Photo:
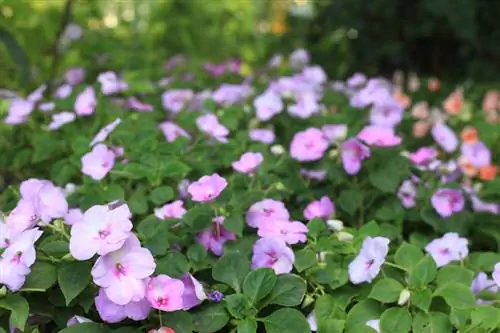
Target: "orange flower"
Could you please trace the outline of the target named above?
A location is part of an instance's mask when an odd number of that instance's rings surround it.
[[[490,166],[484,166],[480,168],[479,173],[480,179],[484,181],[490,181],[495,179],[497,174],[497,166],[493,165],[488,165]]]
[[[458,114],[461,110],[463,106],[464,102],[463,93],[461,89],[457,89],[449,95],[445,100],[443,103],[443,107],[446,113],[453,115]]]
[[[440,81],[436,78],[432,78],[428,80],[428,90],[432,92],[437,92],[440,88]]]
[[[411,99],[401,91],[399,90],[398,90],[394,92],[393,97],[396,101],[400,103],[404,108],[406,108],[410,105],[411,101]]]
[[[466,158],[462,157],[461,156],[458,160],[458,163],[462,170],[464,174],[470,177],[472,177],[476,175],[478,171]]]
[[[428,103],[424,101],[423,102],[419,102],[413,105],[411,112],[413,118],[418,119],[425,119],[429,117],[429,110]]]
[[[461,136],[461,140],[465,143],[473,143],[477,141],[478,139],[478,134],[476,129],[472,127],[467,127],[463,129],[460,135]]]

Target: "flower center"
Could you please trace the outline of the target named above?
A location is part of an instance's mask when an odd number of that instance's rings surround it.
[[[158,305],[164,307],[162,306],[167,306],[169,302],[168,303],[168,298],[166,298],[161,296],[159,297],[158,297],[156,301]]]
[[[366,264],[366,269],[370,269],[373,265],[375,262],[375,261],[376,260],[373,259],[369,260]]]
[[[106,230],[99,230],[98,234],[100,239],[104,239],[108,237],[110,235],[110,231]]]

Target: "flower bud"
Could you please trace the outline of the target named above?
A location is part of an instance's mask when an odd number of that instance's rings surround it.
[[[319,252],[316,257],[317,257],[317,259],[319,263],[323,263],[325,260],[326,256],[326,252]]]
[[[408,289],[403,289],[400,294],[398,301],[398,305],[402,306],[403,305],[408,301],[410,297],[410,293]]]
[[[344,229],[344,225],[342,221],[340,220],[334,219],[330,219],[332,220],[327,220],[326,225],[327,223],[328,228],[331,230],[338,232]]]
[[[4,297],[7,293],[7,290],[5,285],[1,287],[0,290],[0,297]]]
[[[341,231],[337,233],[337,238],[341,241],[350,241],[354,239],[354,236],[350,233],[342,231]]]
[[[337,157],[339,154],[339,150],[336,148],[332,149],[331,149],[328,154],[329,158],[333,159]]]
[[[272,145],[270,149],[272,154],[277,155],[281,155],[286,152],[285,151],[284,147],[281,145]]]
[[[314,298],[312,296],[308,295],[306,295],[303,300],[302,305],[301,303],[301,308],[305,308],[314,302]]]

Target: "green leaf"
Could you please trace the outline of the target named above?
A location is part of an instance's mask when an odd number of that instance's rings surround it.
[[[426,288],[421,290],[411,292],[411,304],[415,306],[426,312],[428,311],[432,301],[432,293],[430,289]]]
[[[309,231],[308,232],[308,236],[312,238],[316,238],[323,232],[327,230],[327,227],[325,221],[319,218],[315,218],[309,222],[307,226]]]
[[[471,285],[474,278],[474,273],[468,269],[458,266],[452,265],[448,265],[443,267],[438,271],[436,281],[437,285],[440,286],[452,282],[456,282],[461,283],[467,285]]]
[[[400,333],[409,332],[411,328],[412,324],[412,318],[410,312],[405,308],[390,308],[384,312],[380,318],[380,328],[382,332],[387,333]]]
[[[274,271],[270,268],[260,268],[249,273],[244,280],[243,285],[243,293],[249,298],[250,302],[254,305],[270,293],[277,281],[277,277]]]
[[[405,243],[399,247],[394,256],[394,259],[397,264],[405,268],[410,269],[425,256],[420,249],[414,245]]]
[[[0,27],[0,42],[3,43],[11,58],[14,61],[18,68],[20,75],[22,86],[26,87],[29,83],[31,79],[29,58],[23,47],[21,45],[16,39],[14,34],[10,32],[4,27]]]
[[[203,261],[207,258],[207,251],[200,244],[196,243],[195,243],[188,248],[187,252],[187,256],[191,262],[198,263],[202,262]]]
[[[40,250],[42,250],[45,254],[58,258],[62,257],[67,254],[69,253],[69,244],[67,241],[57,240],[52,240],[49,242],[43,242],[40,246]]]
[[[145,214],[148,210],[148,204],[146,198],[145,191],[143,187],[140,187],[135,190],[131,196],[128,201],[128,205],[131,211],[135,214]]]
[[[251,305],[248,299],[245,295],[241,294],[233,294],[224,298],[227,308],[229,312],[233,317],[237,319],[241,319],[247,317],[251,309]]]
[[[345,190],[341,192],[339,197],[336,203],[338,203],[339,207],[346,212],[351,216],[362,206],[364,197],[363,192],[359,190]]]
[[[59,333],[91,333],[89,332],[96,333],[112,333],[111,329],[102,324],[94,323],[82,323],[80,324],[76,324],[66,328],[58,332]]]
[[[170,200],[174,197],[174,192],[172,188],[167,186],[160,186],[162,187],[155,188],[151,193],[149,197],[152,202],[157,205],[160,205],[165,203]]]
[[[27,278],[27,279],[21,290],[22,291],[38,291],[42,292],[46,290],[52,286],[56,282],[57,278],[57,268],[54,264],[47,262],[35,262],[31,267],[31,271]]]
[[[500,328],[500,309],[496,308],[489,306],[491,307],[478,307],[472,311],[471,316],[472,326],[479,326],[484,328],[494,330],[492,329]]]
[[[190,313],[186,311],[176,311],[172,312],[162,312],[162,316],[163,322],[167,326],[173,329],[177,333],[192,333],[194,329],[193,325],[193,321],[192,317]]]
[[[59,268],[58,277],[58,283],[64,296],[66,300],[66,306],[77,296],[89,285],[91,278],[91,269],[90,265],[86,262],[68,262],[70,263],[65,263]]]
[[[219,259],[214,265],[212,271],[212,275],[214,280],[225,283],[230,286],[236,291],[239,292],[243,281],[250,270],[250,264],[249,260],[236,253],[228,253]]]
[[[183,219],[187,225],[191,226],[192,232],[197,232],[202,231],[208,228],[212,225],[212,221],[214,216],[214,212],[209,205],[199,205],[189,210],[183,215]]]
[[[301,272],[308,268],[312,267],[313,266],[317,263],[316,253],[314,251],[305,248],[305,249],[300,250],[295,253],[295,260],[294,265],[298,272]]]
[[[376,210],[375,217],[376,219],[382,221],[393,221],[399,219],[404,216],[405,211],[400,202],[397,198],[389,198],[386,202],[382,203],[380,208]]]
[[[248,318],[246,318],[238,323],[237,329],[237,333],[256,333],[257,331],[257,323],[254,319]]]
[[[273,312],[270,316],[260,319],[264,324],[267,333],[281,333],[285,332],[290,333],[310,333],[310,327],[305,317],[302,313],[295,309],[287,308],[283,308]]]
[[[28,318],[29,312],[29,305],[28,301],[24,298],[17,294],[9,294],[0,299],[0,308],[6,309],[11,312],[10,318],[10,322],[16,327],[23,331],[24,331],[25,325]]]
[[[225,327],[228,322],[230,318],[223,304],[219,303],[220,304],[212,304],[197,312],[193,314],[194,331],[201,333],[207,333],[216,332]]]
[[[378,281],[373,287],[368,297],[372,299],[377,300],[383,303],[389,303],[397,301],[401,292],[404,288],[402,284],[393,279],[387,278]]]
[[[464,285],[460,283],[455,282],[451,282],[440,287],[434,292],[434,296],[439,296],[443,297],[448,305],[453,308],[460,309],[466,309],[474,307],[476,305],[475,298],[473,294],[468,285]]]
[[[160,169],[161,174],[165,177],[177,179],[180,179],[186,175],[191,169],[189,166],[183,163],[178,160],[172,159],[169,160],[161,162]]]
[[[169,252],[163,257],[157,260],[157,265],[156,269],[155,274],[165,274],[175,278],[179,278],[190,270],[190,264],[182,253],[173,251],[174,252]]]
[[[316,301],[314,309],[314,313],[317,320],[318,327],[321,327],[323,322],[333,319],[345,319],[346,315],[345,312],[345,308],[346,304],[339,299],[338,297],[334,297],[326,294],[318,298]]]
[[[430,255],[426,255],[426,256],[417,262],[413,269],[412,268],[409,274],[409,285],[415,287],[421,287],[425,286],[434,280],[436,276],[437,270],[436,264],[434,260]]]
[[[346,320],[346,332],[353,333],[366,333],[367,331],[366,321],[380,318],[381,310],[380,304],[372,300],[363,300],[358,303],[351,309],[347,315]]]
[[[243,232],[244,225],[244,221],[242,216],[238,214],[233,214],[225,218],[224,223],[224,228],[229,231],[235,233],[239,236],[241,236]]]
[[[265,302],[267,304],[273,304],[290,307],[296,306],[301,303],[306,291],[306,281],[300,277],[296,275],[292,274],[283,274],[278,276],[276,283],[273,288],[270,294],[266,297]]]
[[[490,252],[474,252],[469,255],[467,259],[472,267],[474,267],[476,271],[487,271],[491,269],[497,262],[500,262],[500,253]],[[500,182],[500,177],[499,180]]]
[[[317,332],[320,333],[342,333],[344,332],[345,324],[345,320],[332,319],[328,319],[319,324],[318,323],[318,328]]]
[[[107,202],[110,202],[121,199],[125,199],[125,194],[124,190],[121,186],[116,184],[111,185],[103,188],[102,198]]]
[[[452,327],[450,323],[446,314],[439,312],[431,312],[428,314],[420,312],[414,318],[412,326],[413,333],[446,333],[452,331]]]

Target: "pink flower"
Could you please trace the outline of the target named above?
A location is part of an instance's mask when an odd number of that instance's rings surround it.
[[[74,325],[88,322],[92,322],[92,320],[88,319],[88,318],[76,315],[72,316],[67,322],[67,327],[73,326]]]
[[[249,86],[245,84],[238,85],[232,84],[222,84],[212,95],[213,100],[219,104],[227,106],[235,104],[244,100],[251,95],[251,90]]]
[[[90,144],[91,147],[98,143],[105,141],[109,134],[110,134],[115,130],[117,126],[121,124],[122,122],[121,118],[116,118],[113,122],[108,124],[100,130],[92,140]]]
[[[309,53],[304,49],[297,49],[291,53],[288,60],[291,67],[296,68],[301,68],[308,64],[310,59]]]
[[[274,142],[275,140],[275,135],[273,131],[268,129],[264,129],[256,128],[250,130],[249,135],[250,139],[253,141],[261,142],[266,144],[270,144]]]
[[[308,227],[301,222],[297,221],[291,222],[287,220],[276,220],[274,221],[269,221],[269,223],[262,223],[259,225],[258,234],[260,237],[267,238],[274,238],[279,239],[288,244],[293,245],[291,244],[303,243],[307,241]]]
[[[214,255],[219,256],[223,255],[223,249],[224,245],[227,241],[236,239],[236,235],[233,233],[228,231],[223,227],[224,217],[220,216],[214,218],[212,226],[208,229],[202,232],[197,235],[197,240],[207,251],[211,251]]]
[[[207,114],[197,118],[196,121],[197,126],[199,129],[201,131],[220,142],[224,143],[228,142],[227,136],[229,135],[229,131],[224,125],[220,124],[216,116],[212,114]]]
[[[366,144],[375,146],[384,147],[390,147],[398,145],[401,143],[401,138],[395,134],[394,128],[390,128],[370,125],[365,127],[358,133],[357,138],[365,142]]]
[[[64,84],[59,87],[58,87],[54,93],[54,98],[59,99],[65,99],[71,95],[73,88],[71,85],[67,84]]]
[[[393,127],[402,121],[403,115],[404,110],[400,103],[395,100],[392,96],[388,95],[382,95],[385,97],[378,99],[376,99],[372,108],[370,112],[370,124],[387,127]]]
[[[263,155],[261,153],[247,152],[242,155],[239,160],[232,163],[232,166],[236,171],[247,174],[252,174],[258,166],[262,163],[263,159]]]
[[[314,201],[309,204],[304,211],[304,217],[309,221],[315,218],[319,218],[327,220],[335,213],[335,207],[331,199],[327,196],[323,196],[320,200]]]
[[[65,215],[64,219],[64,223],[67,225],[73,225],[75,224],[83,221],[83,212],[78,208],[72,208],[74,209],[69,209],[68,213]]]
[[[36,225],[38,221],[38,216],[32,201],[21,199],[7,217],[5,222],[9,229],[16,233],[21,232]]]
[[[128,89],[128,85],[126,82],[122,81],[118,78],[117,74],[111,71],[107,71],[98,75],[97,80],[101,85],[101,90],[104,95],[109,95],[123,91]]]
[[[171,278],[166,275],[158,275],[157,277],[151,278],[147,286],[146,296],[153,308],[163,311],[169,312],[183,309],[183,301],[184,285],[181,280]]]
[[[135,97],[131,96],[126,102],[126,107],[141,112],[152,112],[154,109],[152,105],[145,103],[142,102]]]
[[[162,122],[159,126],[168,142],[173,142],[180,136],[186,137],[190,141],[191,137],[188,132],[187,132],[175,123],[168,121]]]
[[[280,239],[274,238],[261,238],[255,242],[253,247],[252,266],[253,269],[264,267],[272,268],[276,274],[281,274],[288,273],[293,269],[293,265],[295,258],[293,251]]]
[[[179,200],[177,200],[173,202],[165,205],[161,208],[159,208],[155,209],[154,213],[157,218],[162,219],[180,219],[186,213],[186,209],[183,206],[183,201]]]
[[[76,117],[75,113],[64,111],[66,112],[62,112],[55,114],[52,115],[52,120],[48,127],[49,127],[50,130],[55,130],[66,124],[70,123],[74,121]]]
[[[500,287],[500,263],[496,263],[494,267],[494,270],[492,274],[492,277],[497,286]]]
[[[199,180],[194,182],[189,185],[187,190],[191,196],[193,201],[200,202],[209,202],[213,200],[218,197],[223,190],[228,186],[227,181],[216,173],[209,176],[202,176]]]
[[[388,253],[389,247],[388,247],[390,240],[384,237],[366,237],[363,242],[362,246],[358,255],[349,265],[348,270],[350,281],[354,284],[359,284],[365,282],[369,283],[378,275]]]
[[[47,102],[39,104],[38,109],[43,112],[47,112],[52,111],[55,109],[55,103],[50,101],[51,102]]]
[[[434,139],[439,146],[446,152],[451,153],[455,151],[458,147],[459,141],[455,133],[447,126],[443,122],[439,122],[435,124],[432,129],[431,133]]]
[[[328,140],[332,142],[339,141],[345,139],[348,130],[347,125],[343,124],[328,124],[330,125],[325,125],[320,129],[322,130],[324,135]]]
[[[188,273],[183,275],[180,279],[184,286],[184,291],[182,296],[183,300],[183,309],[188,310],[197,306],[201,304],[207,297],[202,286],[199,281],[195,277]]]
[[[432,241],[425,247],[425,251],[431,255],[436,263],[438,267],[444,266],[453,261],[458,261],[463,259],[467,256],[469,252],[468,247],[468,240],[465,238],[461,238],[458,234],[453,232],[446,233],[442,238],[436,239]]]
[[[279,95],[276,94],[270,91],[266,91],[266,92],[258,96],[255,99],[253,104],[256,110],[256,115],[259,120],[264,122],[269,120],[276,115],[280,113],[283,109],[284,105]]]
[[[113,151],[103,144],[98,144],[93,147],[92,151],[84,155],[81,160],[82,166],[81,170],[83,174],[90,176],[93,180],[100,180],[104,178],[107,174],[113,167],[115,162],[115,155]]]
[[[83,221],[72,226],[71,230],[70,251],[73,257],[78,260],[87,260],[96,254],[105,255],[121,248],[125,242],[130,236],[130,231],[132,230],[131,213],[127,205],[123,204],[114,208],[115,203],[108,205],[97,205],[92,207],[85,212],[83,217]]]
[[[164,109],[171,112],[175,114],[179,113],[194,97],[194,92],[189,89],[175,89],[164,92],[162,96],[162,101]]]
[[[29,100],[26,100],[18,98],[11,101],[7,117],[5,119],[5,123],[15,125],[20,124],[26,122],[29,116],[34,109],[35,103]]]
[[[470,161],[471,165],[476,168],[482,168],[480,167],[491,165],[491,152],[485,144],[481,141],[477,141],[473,143],[463,143],[461,147],[461,155],[468,161]]]
[[[436,191],[431,198],[431,203],[434,208],[439,215],[443,218],[449,217],[455,213],[460,212],[464,207],[464,198],[461,190],[444,188]]]
[[[300,172],[300,174],[310,179],[321,181],[325,180],[327,175],[327,171],[325,170],[311,170],[301,169]]]
[[[301,75],[302,79],[313,85],[320,85],[326,82],[327,78],[327,76],[324,70],[319,66],[308,66],[303,69]]]
[[[499,287],[495,282],[494,280],[489,279],[485,272],[480,272],[475,278],[472,282],[471,287],[471,291],[476,295],[485,290],[495,294],[499,291]],[[477,299],[477,304],[491,304],[491,301],[481,300],[483,299]],[[499,268],[500,270],[500,266],[499,264]]]
[[[315,94],[311,92],[301,92],[296,98],[296,104],[290,105],[288,108],[288,113],[293,116],[299,118],[306,119],[310,117],[314,114],[317,114],[320,110],[320,106],[317,101]]]
[[[136,302],[133,301],[124,305],[119,305],[111,301],[107,296],[103,289],[100,289],[98,295],[95,299],[95,305],[100,318],[104,321],[110,323],[117,323],[127,318],[137,321],[146,319],[149,315],[151,308],[151,306],[146,298],[144,298]]]
[[[68,84],[73,86],[82,83],[85,77],[85,71],[83,68],[79,67],[74,67],[76,68],[71,68],[66,71],[64,75],[65,79]]]
[[[349,139],[342,143],[340,150],[341,150],[341,158],[343,167],[347,174],[352,175],[357,174],[360,170],[362,166],[362,161],[370,157],[370,149],[355,139]]]
[[[92,115],[95,111],[97,100],[95,92],[93,88],[89,86],[84,89],[77,97],[75,101],[74,108],[76,114],[80,116],[87,116]]]
[[[404,207],[407,208],[415,207],[416,204],[415,201],[417,190],[415,186],[411,180],[406,180],[405,179],[399,188],[397,195],[401,202]]]
[[[283,202],[271,199],[265,199],[251,205],[246,214],[246,220],[248,225],[253,228],[259,228],[261,224],[271,222],[277,220],[289,220],[290,216],[288,211],[285,206]]]
[[[125,305],[133,301],[135,302],[139,301],[145,297],[145,289],[146,283],[145,279],[154,273],[156,266],[153,256],[149,250],[140,246],[140,241],[131,233],[121,248],[98,258],[93,267],[91,273],[95,284],[103,288],[106,295],[111,301],[119,305]]]
[[[183,199],[187,198],[189,193],[188,192],[188,188],[191,183],[189,180],[185,179],[184,179],[180,181],[177,187],[177,190],[178,188],[180,198]]]
[[[348,87],[353,88],[358,88],[366,83],[367,79],[366,75],[362,74],[364,73],[354,73],[347,81],[347,83]]]
[[[412,162],[417,165],[426,165],[436,158],[437,154],[437,153],[436,149],[429,147],[421,147],[415,152],[410,154],[409,157]]]
[[[320,160],[323,156],[327,149],[329,144],[324,135],[322,131],[316,128],[310,128],[306,130],[296,133],[293,138],[290,147],[290,153],[292,158],[298,161],[303,162],[315,161]]]

